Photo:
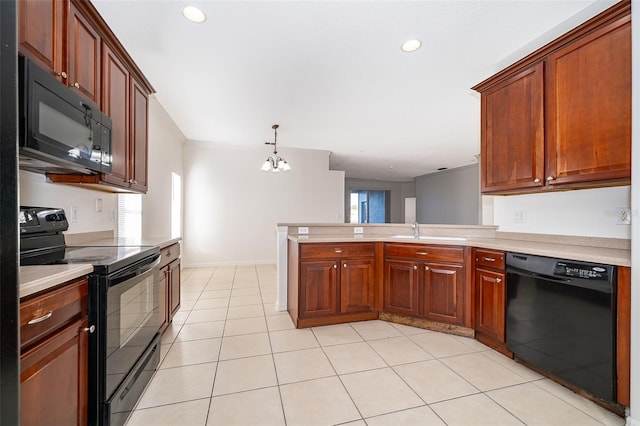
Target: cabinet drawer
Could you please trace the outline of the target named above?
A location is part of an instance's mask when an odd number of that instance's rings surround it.
[[[337,243],[332,243],[330,244],[300,244],[300,259],[304,260],[309,259],[328,259],[354,257],[369,257],[374,256],[374,243],[345,243],[341,244]]]
[[[86,277],[71,282],[63,287],[56,289],[22,302],[20,306],[20,344],[22,349],[32,344],[71,321],[76,320],[87,315],[88,305],[88,281]]]
[[[449,262],[463,263],[464,259],[464,252],[463,247],[451,246],[421,245],[422,244],[386,244],[385,249],[385,256],[388,257],[409,258],[421,260],[435,260]]]
[[[484,267],[501,270],[504,270],[505,264],[504,252],[492,250],[480,249],[476,249],[475,254],[476,267]]]
[[[180,257],[180,243],[176,243],[161,249],[161,258],[159,266],[161,268],[166,265],[176,260]]]

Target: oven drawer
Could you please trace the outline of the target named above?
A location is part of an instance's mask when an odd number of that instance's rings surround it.
[[[409,258],[421,260],[432,260],[461,263],[464,261],[464,252],[463,247],[413,244],[404,244],[390,243],[385,246],[385,257]]]
[[[88,303],[88,279],[86,277],[73,281],[64,286],[26,300],[20,303],[20,346],[22,350],[31,345],[70,322],[75,321],[87,315]]]
[[[169,246],[165,247],[160,250],[161,256],[160,265],[159,263],[159,268],[161,268],[172,262],[180,257],[180,243],[176,243]]]
[[[504,252],[500,251],[491,250],[483,249],[476,249],[475,254],[476,267],[483,267],[501,270],[505,270],[505,257]]]
[[[373,243],[313,243],[309,244],[300,244],[300,260],[317,259],[328,259],[354,257],[370,257],[374,256],[375,247]]]

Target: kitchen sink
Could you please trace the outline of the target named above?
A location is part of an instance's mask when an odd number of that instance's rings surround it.
[[[421,236],[417,238],[415,236],[411,235],[394,235],[393,238],[404,239],[410,239],[431,240],[447,240],[462,241],[466,241],[466,238],[462,237],[450,237],[428,236]]]

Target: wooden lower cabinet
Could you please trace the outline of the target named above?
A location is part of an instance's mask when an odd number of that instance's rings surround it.
[[[338,312],[338,284],[337,261],[333,260],[317,260],[313,261],[304,261],[300,262],[301,295],[300,316],[304,318],[321,316],[334,315]]]
[[[506,349],[506,286],[505,253],[501,251],[482,249],[474,249],[475,279],[475,321],[476,339],[509,356],[513,355]]]
[[[159,298],[160,300],[160,326],[159,328],[161,333],[168,327],[177,311],[179,310],[180,306],[181,278],[180,243],[176,243],[161,249],[161,258],[159,266],[162,281]]]
[[[468,290],[465,264],[466,248],[453,246],[441,246],[387,243],[385,247],[384,273],[384,312],[426,319],[432,321],[469,327],[465,304],[465,300],[472,300],[466,295]]]
[[[417,262],[413,261],[393,260],[387,260],[385,263],[384,288],[384,311],[409,316],[418,316],[418,292],[419,274]]]
[[[420,298],[421,312],[421,316],[430,320],[454,324],[461,324],[462,320],[464,295],[464,282],[463,265],[456,265],[436,263],[425,263],[423,267],[423,281]]]
[[[506,288],[505,273],[478,268],[475,275],[476,285],[476,296],[477,300],[476,309],[476,330],[494,338],[504,343],[506,338],[505,319]]]
[[[20,373],[21,425],[87,425],[88,389],[88,353],[89,325],[87,313],[88,309],[88,287],[87,278],[71,282],[56,289],[21,302],[20,311],[21,346],[20,361]]]
[[[288,297],[288,309],[297,327],[313,326],[377,318],[379,308],[375,307],[377,298],[376,293],[379,289],[377,273],[375,243],[348,243],[346,244],[309,244],[300,246],[300,258],[289,258],[289,262],[296,262],[298,266],[297,273],[289,278],[297,281],[297,292],[291,292]]]

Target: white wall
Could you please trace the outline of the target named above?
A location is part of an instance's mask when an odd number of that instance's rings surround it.
[[[229,263],[276,263],[276,224],[302,222],[342,223],[344,219],[344,171],[329,171],[329,152],[321,151],[281,148],[278,153],[290,163],[292,168],[291,172],[274,174],[260,171],[260,167],[270,153],[269,147],[260,144],[255,147],[238,147],[226,144],[211,144],[200,142],[186,141],[184,148],[184,201],[185,205],[183,257],[185,266],[215,265]]]
[[[171,232],[172,172],[181,175],[184,187],[183,156],[183,146],[186,138],[153,95],[149,103],[149,140],[148,163],[148,179],[149,185],[147,194],[142,197],[142,210],[143,214],[142,227],[142,233],[144,237],[171,237]]]
[[[616,225],[616,208],[629,208],[631,204],[631,191],[629,185],[620,187],[603,188],[534,194],[491,197],[493,202],[493,221],[486,217],[488,209],[484,209],[484,223],[499,225],[499,231],[603,237],[631,239],[631,230],[629,225]],[[526,222],[522,223],[514,222],[514,211],[525,211]],[[484,206],[492,204],[485,199]]]
[[[47,183],[44,175],[25,171],[19,171],[19,201],[20,205],[51,207],[59,207],[64,209],[67,215],[69,223],[69,229],[66,233],[77,233],[114,230],[116,225],[117,198],[114,194],[66,185]],[[77,222],[72,222],[71,206],[76,207],[77,217]],[[96,212],[96,199],[102,199],[102,212]]]

